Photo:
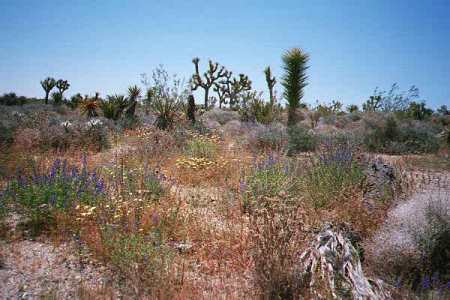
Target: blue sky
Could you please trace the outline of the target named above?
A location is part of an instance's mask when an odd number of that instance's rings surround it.
[[[72,84],[67,94],[99,92],[103,95],[113,93],[124,93],[130,84],[139,84],[139,73],[149,73],[159,64],[163,64],[168,71],[188,78],[193,72],[192,58],[198,56],[204,64],[210,57],[236,73],[245,73],[251,78],[256,90],[265,90],[263,69],[269,64],[277,77],[281,77],[281,54],[290,47],[300,47],[310,54],[309,84],[305,91],[305,102],[340,100],[346,104],[355,103],[359,104],[369,96],[377,86],[386,90],[396,81],[404,91],[414,84],[419,87],[421,96],[432,107],[450,103],[450,1],[386,1],[382,0],[366,1],[301,1],[144,1],[88,0],[84,1],[0,0],[0,93],[14,91],[20,95],[43,96],[39,81],[47,76],[67,79]]]

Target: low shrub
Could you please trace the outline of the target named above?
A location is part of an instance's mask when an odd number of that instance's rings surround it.
[[[214,121],[218,122],[221,126],[233,120],[239,120],[240,118],[239,113],[238,113],[234,111],[223,110],[218,108],[214,108],[210,110],[205,112],[202,117],[203,120],[211,122]]]
[[[293,127],[288,129],[288,143],[287,147],[288,151],[288,155],[293,155],[300,152],[305,152],[312,151],[316,148],[317,140],[315,136],[306,129],[301,127]]]
[[[290,176],[293,172],[293,167],[286,162],[282,162],[269,155],[268,158],[261,162],[256,164],[252,173],[248,176],[242,179],[240,185],[240,190],[243,197],[243,207],[244,211],[252,211],[254,208],[270,206],[271,200],[277,197],[283,197],[288,202],[289,198],[295,193],[297,186],[297,180],[295,176]]]
[[[390,117],[380,123],[371,123],[366,121],[366,133],[364,137],[364,145],[368,151],[392,154],[409,154],[432,153],[436,152],[439,148],[439,139],[436,135],[435,129],[430,127],[425,123],[412,123],[410,122],[399,125],[393,117]]]
[[[251,147],[256,145],[256,149],[260,149],[279,150],[283,149],[287,140],[286,129],[282,125],[278,123],[279,124],[273,124],[264,126],[262,125],[257,127],[253,130],[250,131],[250,135],[248,141]]]
[[[166,244],[156,232],[150,232],[146,234],[131,233],[117,233],[113,228],[108,228],[103,233],[103,239],[108,252],[111,263],[119,270],[122,277],[133,286],[137,295],[151,295],[158,298],[163,296],[166,297],[169,295],[158,295],[159,290],[165,290],[164,286],[170,288],[171,284],[169,280],[171,275],[173,259],[175,254],[174,250]]]
[[[216,144],[215,143],[203,138],[195,138],[193,139],[187,143],[185,151],[187,156],[192,157],[209,159],[213,159],[217,156],[218,148]]]

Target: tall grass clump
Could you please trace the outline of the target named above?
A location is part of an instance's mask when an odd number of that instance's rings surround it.
[[[297,206],[299,202],[293,200],[297,187],[297,179],[294,174],[295,168],[288,163],[279,160],[270,155],[265,160],[256,163],[251,174],[241,181],[240,189],[243,200],[243,210],[248,213],[250,222],[249,226],[252,245],[251,256],[254,266],[254,282],[259,291],[260,295],[263,299],[295,299],[298,294],[298,288],[294,271],[296,247],[296,241],[300,232],[297,218]]]
[[[50,170],[39,170],[35,167],[31,176],[19,172],[14,179],[10,182],[2,198],[20,213],[28,217],[30,228],[36,234],[54,224],[57,213],[70,213],[78,204],[87,205],[93,208],[105,195],[105,185],[103,179],[98,176],[96,172],[89,172],[87,168],[86,162],[84,162],[81,170],[74,166],[69,166],[67,162],[56,159],[53,164]]]
[[[314,207],[318,208],[327,206],[330,202],[348,188],[361,184],[364,178],[363,172],[360,166],[356,163],[353,153],[354,149],[351,143],[347,138],[333,137],[329,137],[322,140],[316,155],[312,160],[310,166],[301,178],[301,185],[307,199],[311,202]]]

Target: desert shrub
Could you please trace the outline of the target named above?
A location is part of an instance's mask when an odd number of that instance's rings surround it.
[[[297,153],[302,152],[313,151],[317,144],[316,138],[313,134],[309,133],[307,129],[298,126],[294,127],[288,129],[288,155],[293,155]]]
[[[263,161],[255,164],[253,172],[241,180],[240,188],[243,199],[243,207],[244,211],[252,211],[254,208],[270,206],[271,199],[277,197],[287,197],[285,202],[288,202],[288,198],[295,193],[297,186],[297,180],[295,176],[291,176],[294,168],[287,163],[276,160],[271,154]]]
[[[119,180],[119,183],[125,188],[127,192],[141,195],[143,200],[148,201],[152,201],[159,200],[166,192],[166,190],[162,183],[165,178],[165,176],[153,170],[147,169],[140,170],[135,170],[127,168],[124,168],[121,172]]]
[[[136,293],[140,295],[149,295],[158,296],[158,291],[164,286],[170,285],[169,279],[172,271],[171,267],[175,253],[173,249],[165,243],[165,241],[156,230],[145,235],[136,233],[117,233],[114,229],[107,227],[103,234],[103,240],[108,251],[111,263],[119,270],[122,277],[134,286]]]
[[[258,149],[281,150],[284,146],[287,140],[286,129],[280,124],[270,124],[272,125],[260,126],[256,127],[255,129],[250,131],[249,142],[250,146],[254,146]]]
[[[355,161],[353,152],[354,150],[353,146],[346,136],[335,136],[322,139],[317,155],[312,160],[304,175],[301,178],[301,186],[307,199],[314,207],[318,208],[327,206],[330,202],[347,189],[362,183],[364,176],[362,169]]]
[[[193,130],[197,132],[197,133],[202,135],[206,135],[211,133],[211,130],[206,126],[202,120],[197,120],[192,126]]]
[[[33,98],[29,98],[22,96],[18,96],[14,93],[6,93],[1,96],[0,97],[0,105],[4,105],[11,106],[20,105],[20,106],[30,102],[37,101],[37,99]]]
[[[15,128],[11,126],[8,125],[10,124],[2,124],[4,123],[0,121],[0,145],[3,145],[7,146],[13,143],[14,139],[14,134]]]
[[[353,122],[355,122],[361,120],[361,115],[357,113],[350,113],[347,115],[348,119],[349,119]]]
[[[250,99],[247,100],[248,105],[240,109],[241,119],[245,121],[255,121],[262,124],[269,124],[273,122],[276,118],[279,112],[278,107],[269,102],[265,102],[261,97],[262,96],[255,93],[250,93]]]
[[[64,98],[62,93],[58,92],[54,92],[51,94],[51,98],[52,100],[54,105],[60,105],[64,102]]]
[[[439,200],[428,204],[424,209],[425,225],[418,228],[410,225],[410,230],[414,241],[421,255],[422,261],[422,273],[430,275],[438,273],[445,282],[450,280],[450,255],[447,250],[450,243],[450,215],[448,209],[448,203],[444,202],[446,200]]]
[[[84,162],[81,171],[76,167],[68,165],[67,161],[63,161],[56,159],[50,170],[41,170],[34,168],[32,176],[28,176],[19,172],[15,178],[10,182],[6,191],[3,196],[15,209],[29,218],[30,228],[35,235],[54,223],[56,212],[69,212],[78,204],[88,205],[94,207],[104,196],[104,181],[94,172],[88,172],[86,163]]]
[[[431,153],[436,152],[439,148],[439,138],[435,135],[435,130],[426,124],[422,123],[413,123],[409,122],[399,125],[393,117],[390,117],[378,123],[366,123],[366,130],[368,131],[364,136],[364,144],[367,150],[374,152],[380,152],[392,154],[423,153]]]
[[[240,118],[238,113],[234,111],[222,110],[223,109],[213,108],[203,114],[202,119],[206,121],[207,120],[210,122],[215,121],[219,123],[221,125],[223,125],[233,120],[239,120]]]
[[[199,158],[212,159],[214,159],[217,155],[218,148],[216,144],[208,140],[201,138],[195,138],[193,139],[187,143],[185,151],[187,156]]]

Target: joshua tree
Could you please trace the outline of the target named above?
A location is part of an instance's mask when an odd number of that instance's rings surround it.
[[[269,66],[264,70],[267,85],[269,90],[269,94],[270,104],[272,107],[274,103],[275,102],[274,97],[273,89],[276,83],[276,80],[274,76],[272,76],[271,70]]]
[[[62,98],[64,92],[69,89],[70,85],[67,80],[65,80],[59,79],[56,83],[56,87],[61,95]]]
[[[306,71],[308,68],[307,63],[309,59],[309,55],[299,48],[295,48],[286,52],[282,57],[285,73],[282,82],[284,89],[284,96],[288,103],[288,126],[294,126],[297,120],[296,111],[299,107],[304,93],[303,89],[307,84],[307,78]]]
[[[128,93],[129,105],[125,113],[128,118],[134,118],[137,104],[137,100],[139,99],[141,93],[141,89],[135,85],[128,88]]]
[[[187,115],[188,119],[192,122],[193,126],[195,123],[195,111],[196,109],[195,104],[195,100],[193,95],[189,95],[188,98],[188,102]]]
[[[52,89],[55,87],[56,83],[55,79],[50,77],[48,77],[39,83],[41,84],[41,85],[45,92],[45,104],[48,104],[48,101],[49,95]]]
[[[229,99],[230,109],[239,103],[239,98],[242,94],[244,92],[250,91],[252,87],[251,86],[252,82],[249,80],[248,76],[243,74],[239,74],[239,79],[235,78],[230,82],[230,87],[228,91],[229,95]]]
[[[226,77],[222,80],[214,83],[214,87],[213,89],[217,94],[219,102],[219,108],[221,108],[222,104],[226,104],[229,93],[231,81],[232,72],[227,72],[224,77]]]
[[[202,78],[199,69],[199,63],[200,59],[195,57],[192,61],[195,67],[195,73],[192,77],[191,81],[192,85],[192,90],[197,90],[199,86],[204,89],[205,93],[204,102],[205,109],[209,108],[208,107],[209,92],[210,88],[214,86],[214,83],[218,81],[218,80],[227,76],[228,71],[222,65],[219,69],[219,63],[214,63],[209,59],[209,69],[204,73]]]

